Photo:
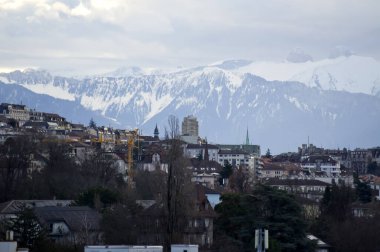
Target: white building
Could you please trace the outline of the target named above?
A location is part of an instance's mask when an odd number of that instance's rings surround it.
[[[204,160],[206,156],[206,144],[187,144],[184,150],[185,156],[191,158],[197,158],[200,154]],[[216,145],[207,144],[208,160],[211,161],[217,161],[218,157],[218,153],[219,149]]]
[[[301,163],[301,168],[305,171],[307,171],[311,173],[318,172],[323,172],[327,174],[325,175],[332,176],[336,176],[340,175],[341,172],[340,167],[340,162],[327,155],[311,155],[313,156],[308,156],[303,159]]]
[[[164,171],[164,172],[168,173],[168,168],[169,166],[167,162],[160,157],[162,156],[158,153],[154,153],[151,155],[146,155],[145,159],[142,161],[138,163],[138,167],[140,170],[152,172],[158,170]]]
[[[107,246],[85,246],[84,251],[85,252],[162,252],[164,247],[160,246],[136,246],[116,245],[111,245]]]
[[[186,244],[172,244],[171,247],[171,251],[174,252],[198,252],[198,245]]]
[[[266,163],[260,171],[260,178],[279,178],[288,176],[289,172],[283,167],[280,166],[280,165],[273,163]]]
[[[191,181],[197,183],[201,184],[206,187],[213,189],[215,188],[215,184],[217,183],[217,179],[219,178],[219,173],[197,173],[192,175]]]
[[[220,165],[224,166],[227,162],[232,165],[235,166],[243,165],[247,164],[248,166],[250,156],[248,153],[242,150],[219,150],[218,155],[218,161],[217,161]]]
[[[307,198],[318,201],[322,198],[325,191],[326,187],[330,186],[330,184],[320,181],[313,179],[286,179],[272,178],[268,178],[263,181],[268,186],[276,188],[280,190],[284,190],[288,192],[296,194],[302,197]]]
[[[18,248],[18,245],[16,241],[0,241],[0,251],[3,252],[27,252],[30,250],[27,248]]]
[[[249,159],[248,160],[248,168],[249,182],[252,182],[258,178],[260,170],[261,172],[263,165],[263,163],[258,156],[250,155]]]

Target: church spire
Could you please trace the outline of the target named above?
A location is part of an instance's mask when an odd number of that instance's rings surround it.
[[[248,128],[247,126],[246,138],[245,145],[250,145],[249,135]]]
[[[154,137],[155,139],[159,139],[159,131],[156,123],[156,126],[154,130]]]

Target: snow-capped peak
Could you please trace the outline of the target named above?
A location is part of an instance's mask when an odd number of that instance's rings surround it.
[[[373,95],[380,95],[380,93],[375,91],[379,90],[380,70],[380,62],[372,58],[353,55],[348,56],[329,59],[325,59],[317,61],[309,61],[300,63],[288,62],[254,62],[246,66],[240,68],[236,70],[242,73],[250,73],[264,78],[268,80],[291,81],[297,81],[306,84],[307,86],[320,88],[326,90],[334,90],[345,91],[355,93],[363,93]]]
[[[292,50],[287,57],[287,61],[295,63],[302,63],[310,61],[313,61],[313,59],[310,55],[306,53],[300,48],[296,48]]]
[[[340,57],[348,57],[355,54],[354,53],[352,50],[345,46],[336,46],[338,47],[333,48],[330,53],[329,58],[332,59]]]
[[[217,62],[210,65],[208,66],[212,66],[220,68],[226,70],[231,70],[240,68],[250,64],[253,61],[249,60],[239,59],[241,60],[229,60]]]
[[[102,74],[102,76],[111,77],[117,77],[132,76],[136,76],[143,75],[145,74],[142,68],[136,66],[132,66],[130,67],[121,67],[117,69],[114,71],[108,73]]]

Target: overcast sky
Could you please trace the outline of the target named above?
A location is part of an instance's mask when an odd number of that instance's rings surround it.
[[[0,0],[0,71],[18,68],[38,67],[66,75],[86,74],[107,72],[123,66],[162,67],[191,66],[205,64],[225,59],[284,60],[291,49],[300,48],[315,59],[326,58],[334,46],[344,46],[359,54],[380,59],[380,0],[374,0],[184,0],[56,0]]]

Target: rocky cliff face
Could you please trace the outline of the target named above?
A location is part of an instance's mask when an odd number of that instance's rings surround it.
[[[128,71],[125,77],[121,71],[111,77],[95,77],[80,79],[53,76],[47,72],[31,70],[0,74],[0,98],[2,102],[23,103],[38,110],[59,113],[71,120],[87,124],[92,116],[100,124],[111,124],[121,128],[140,127],[144,134],[153,134],[154,127],[157,122],[162,133],[168,116],[174,113],[180,120],[185,116],[191,114],[197,116],[200,123],[200,135],[214,142],[225,143],[243,143],[247,127],[255,144],[260,144],[274,151],[290,151],[306,141],[308,136],[315,144],[330,147],[378,146],[380,139],[378,129],[380,125],[380,101],[377,89],[376,74],[368,73],[363,85],[358,87],[358,81],[353,81],[344,86],[339,71],[327,71],[327,65],[314,70],[309,82],[299,83],[296,77],[307,79],[307,71],[286,80],[277,80],[269,81],[253,74],[256,68],[262,72],[255,63],[248,61],[229,61],[218,64],[170,72],[152,73],[144,73],[141,69],[137,71]],[[324,74],[328,72],[332,75],[326,79]],[[311,61],[297,64],[316,64]]]

